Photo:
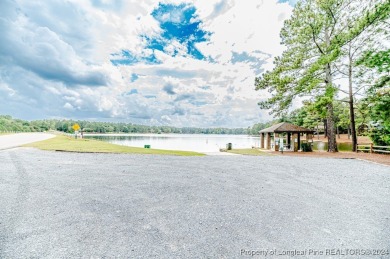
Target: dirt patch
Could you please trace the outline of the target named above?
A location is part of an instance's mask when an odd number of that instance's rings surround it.
[[[337,143],[352,143],[352,139],[350,138],[349,140],[348,135],[348,134],[340,134],[340,139],[337,135],[336,138]],[[361,144],[372,143],[372,142],[368,136],[357,136],[357,140],[358,144]],[[323,134],[321,134],[318,139],[317,135],[314,135],[313,138],[314,141],[318,141],[327,142],[328,140],[329,139],[325,138]],[[305,139],[303,136],[302,139]]]
[[[331,153],[325,152],[315,151],[313,152],[285,152],[284,151],[283,156],[289,156],[310,157],[326,157],[342,159],[360,159],[378,163],[390,166],[390,155],[380,154],[374,154],[359,152],[360,153],[350,152],[343,152]],[[281,152],[270,152],[272,153],[281,155]]]

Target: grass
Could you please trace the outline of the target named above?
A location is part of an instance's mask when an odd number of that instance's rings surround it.
[[[117,145],[106,142],[96,140],[88,139],[74,139],[74,138],[62,135],[57,135],[56,137],[46,140],[32,143],[24,145],[26,147],[32,147],[44,150],[61,151],[75,152],[110,153],[142,154],[170,155],[185,156],[203,156],[204,154],[188,151],[163,150],[155,149],[147,149],[136,147],[132,147]]]
[[[341,151],[348,151],[352,152],[352,144],[350,143],[338,143],[338,150]]]
[[[237,154],[243,155],[260,156],[268,156],[272,155],[268,153],[255,148],[251,148],[249,149],[235,149],[229,150],[226,152]]]

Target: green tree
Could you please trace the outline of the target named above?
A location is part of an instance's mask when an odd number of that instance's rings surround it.
[[[364,88],[367,83],[364,82],[367,78],[368,69],[357,66],[356,63],[368,49],[379,49],[383,47],[382,43],[387,41],[389,29],[388,23],[384,19],[377,15],[377,21],[374,19],[371,21],[366,22],[366,26],[353,38],[341,48],[341,54],[338,60],[335,64],[335,69],[341,76],[346,78],[348,82],[348,87],[345,91],[342,86],[339,90],[347,94],[349,99],[345,100],[349,105],[349,115],[350,127],[349,127],[352,138],[352,150],[356,152],[357,138],[355,116],[356,118],[355,106],[356,98]],[[346,28],[350,28],[359,21],[361,12],[362,13],[370,7],[383,1],[362,1],[359,3],[351,0],[344,18]]]
[[[349,102],[348,100],[344,100],[342,101],[336,101],[334,104],[334,109],[336,126],[338,138],[340,138],[340,132],[345,132],[347,129],[348,133],[348,138],[350,134],[350,123],[351,125],[350,119],[349,106]]]
[[[360,3],[360,1],[334,0],[303,0],[298,2],[290,19],[286,21],[281,32],[282,43],[288,47],[281,57],[277,57],[274,62],[275,68],[255,80],[256,90],[265,89],[272,93],[272,97],[259,103],[261,109],[272,109],[273,114],[279,115],[286,112],[291,105],[293,99],[298,96],[314,98],[326,108],[328,147],[328,152],[336,152],[337,148],[335,126],[333,104],[339,89],[334,83],[334,66],[341,53],[341,48],[358,36],[369,26],[381,19],[385,19],[390,11],[388,0],[384,2],[362,11],[358,19],[349,27],[345,27],[345,18],[351,2]]]
[[[374,83],[368,90],[366,100],[370,109],[370,117],[373,122],[373,127],[369,135],[376,145],[390,145],[390,49],[377,52],[369,51],[358,63],[372,69],[375,69],[380,75]]]

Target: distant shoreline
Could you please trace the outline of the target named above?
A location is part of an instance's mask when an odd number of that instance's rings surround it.
[[[110,133],[95,133],[87,132],[89,133],[84,132],[83,135],[86,136],[95,136],[102,135],[100,136],[111,135],[143,135],[152,136],[177,135],[190,135],[209,136],[235,136],[258,137],[258,135],[238,134],[232,134],[212,133],[139,133],[135,132],[129,133],[118,133],[114,132]],[[65,133],[68,134],[74,134],[72,133]]]

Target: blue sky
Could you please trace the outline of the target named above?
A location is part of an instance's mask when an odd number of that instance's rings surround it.
[[[285,19],[289,17],[296,0],[249,0],[245,1],[229,0],[172,1],[100,0],[83,1],[69,0],[38,1],[16,0],[2,0],[0,4],[0,29],[2,33],[0,44],[0,114],[7,114],[23,119],[64,118],[110,121],[121,121],[151,125],[164,125],[206,127],[247,127],[257,122],[269,120],[268,112],[259,110],[257,102],[267,97],[268,93],[254,91],[254,78],[272,67],[272,59],[284,50],[280,45],[279,32]]]
[[[288,3],[292,6],[296,6],[294,5],[299,1],[297,0],[279,0],[280,3]]]

